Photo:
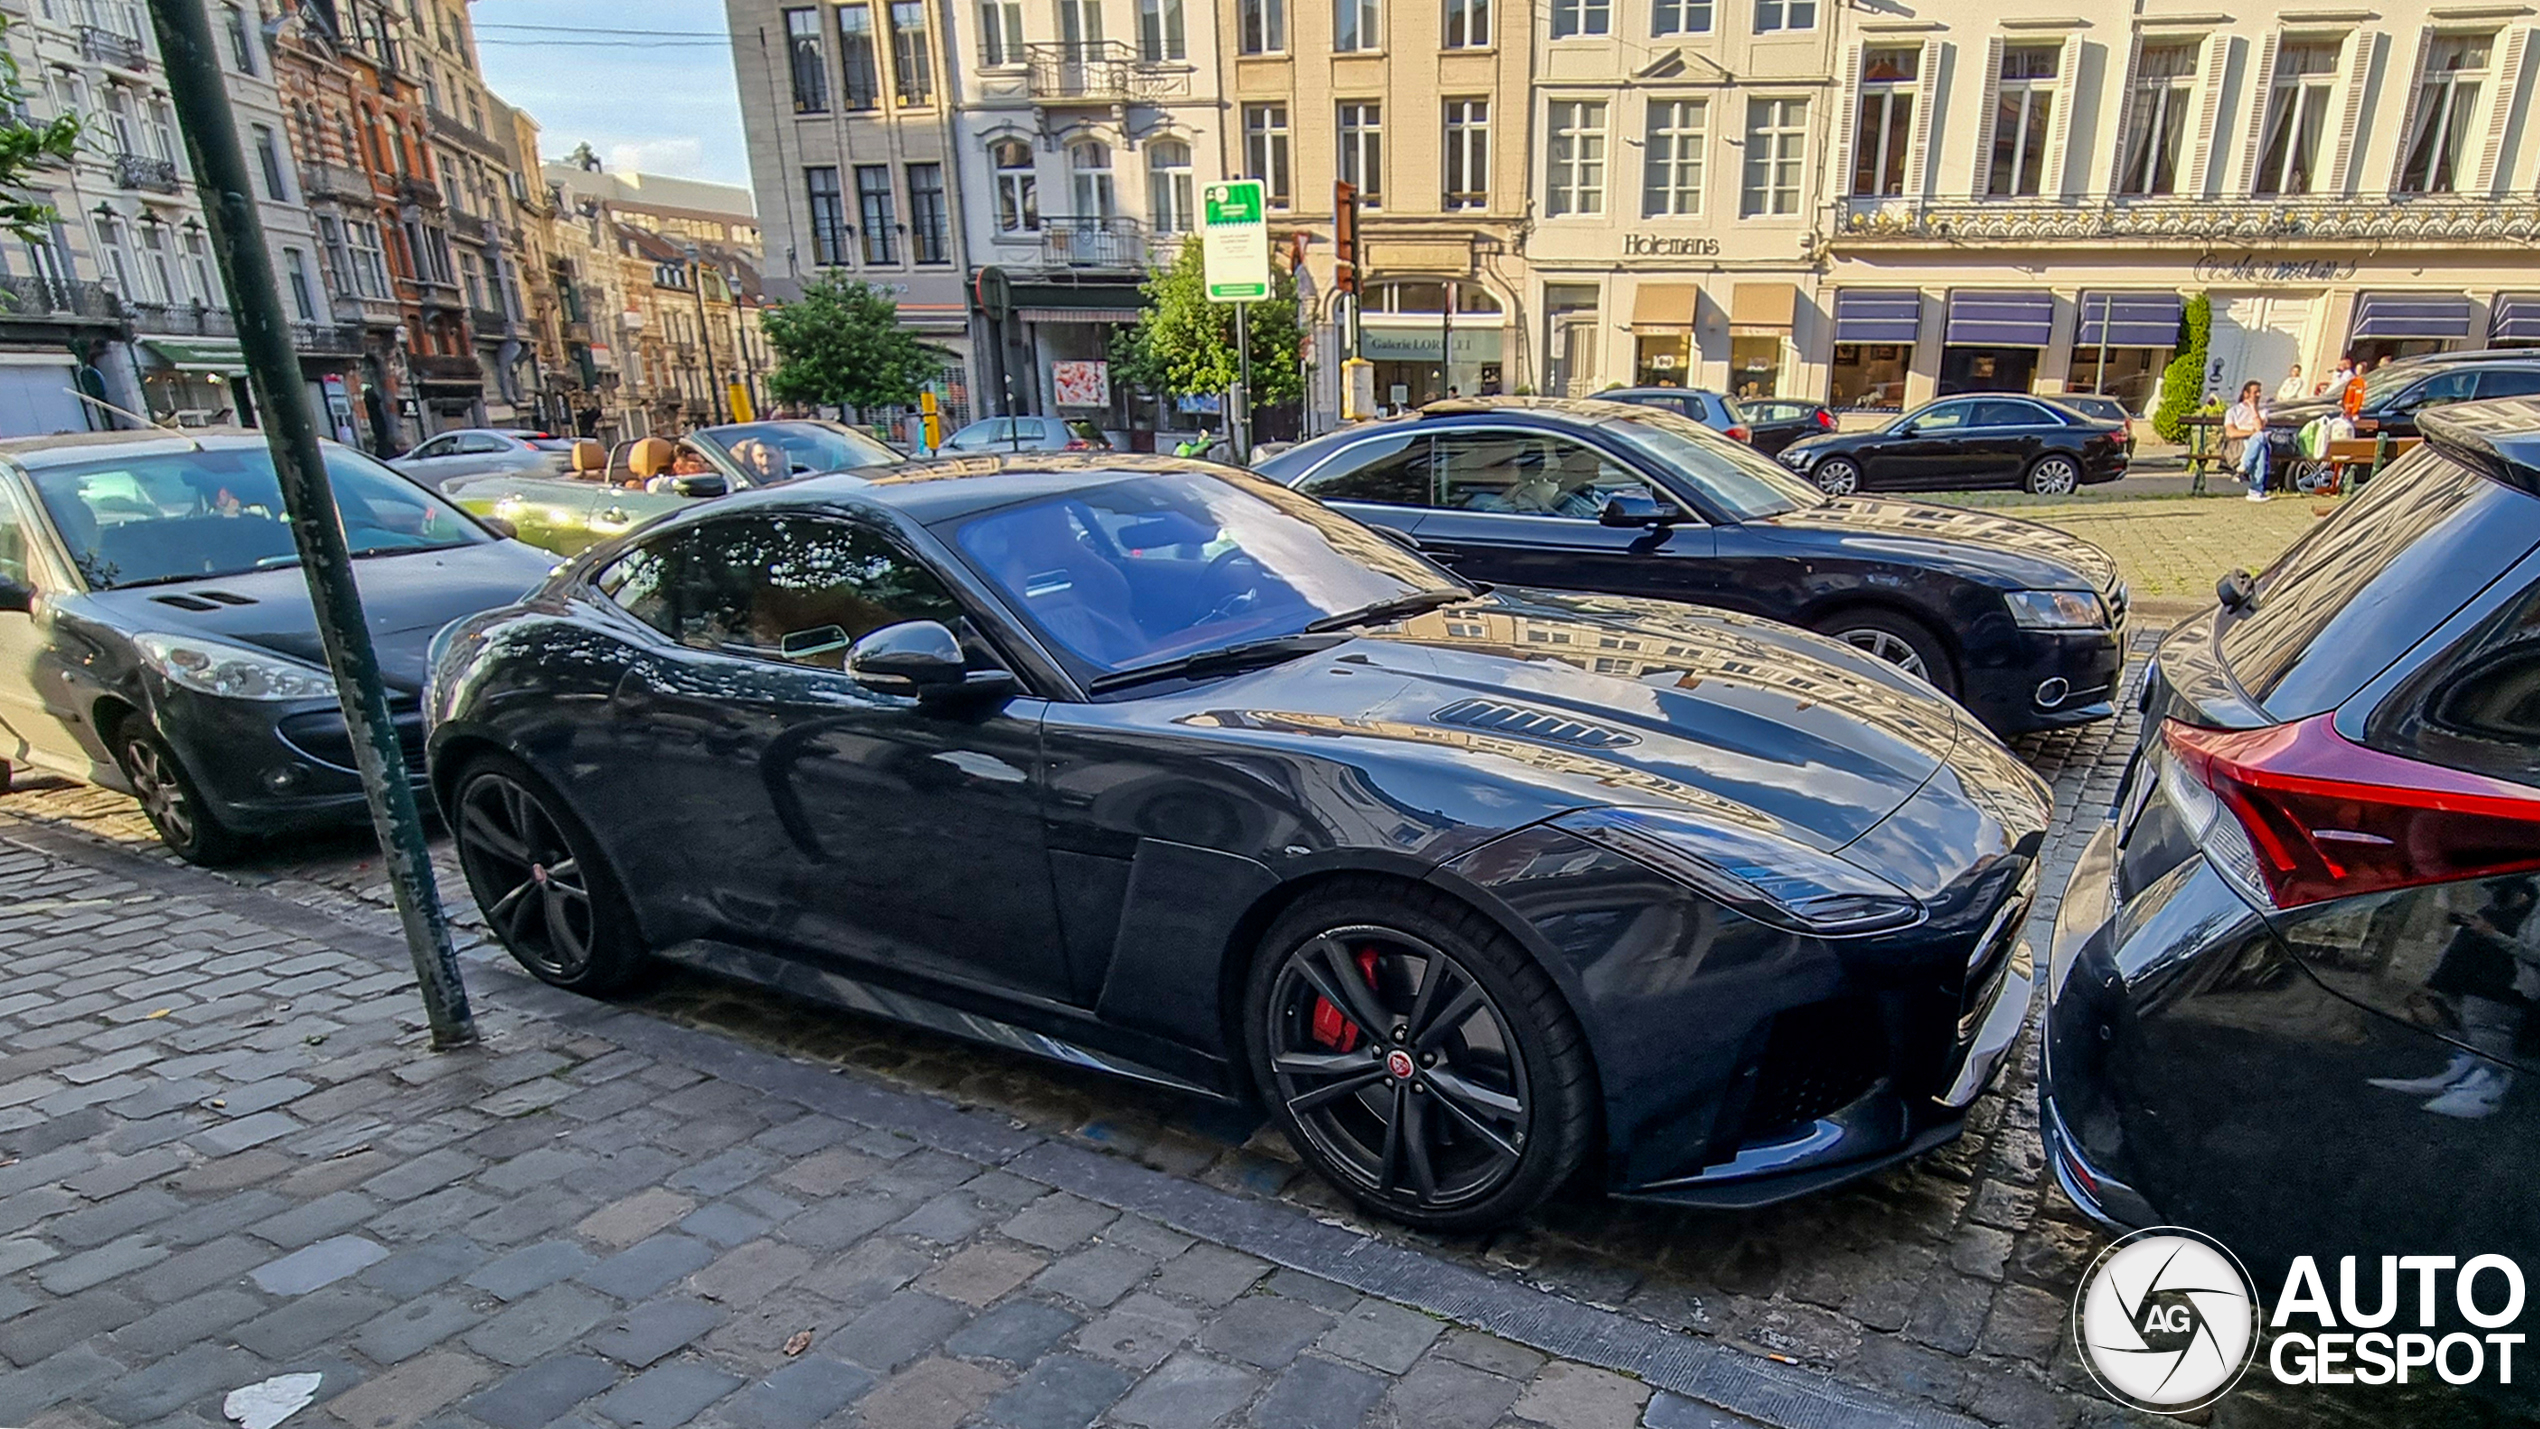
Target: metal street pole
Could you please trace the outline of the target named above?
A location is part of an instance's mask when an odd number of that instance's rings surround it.
[[[1249,302],[1237,302],[1235,306],[1238,376],[1229,413],[1230,437],[1235,464],[1249,466],[1251,442],[1250,392],[1252,387],[1248,323]]]
[[[392,893],[413,960],[436,1051],[474,1045],[477,1037],[361,600],[251,184],[224,86],[204,0],[149,0],[177,116],[187,144],[224,280],[228,287],[253,392],[261,410],[282,496],[391,882]]]

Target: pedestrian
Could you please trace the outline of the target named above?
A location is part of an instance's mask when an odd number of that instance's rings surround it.
[[[2340,394],[2342,413],[2350,424],[2360,416],[2365,397],[2366,379],[2361,362],[2349,361],[2341,363],[2342,381],[2332,384]]]
[[[2263,385],[2252,379],[2243,384],[2237,403],[2225,414],[2223,431],[2226,442],[2226,456],[2248,485],[2247,501],[2264,502],[2270,499],[2267,493],[2268,459],[2265,420],[2262,405]]]
[[[2281,402],[2299,401],[2306,393],[2303,381],[2304,370],[2301,364],[2295,363],[2291,367],[2285,380],[2279,386],[2276,392],[2276,401]]]

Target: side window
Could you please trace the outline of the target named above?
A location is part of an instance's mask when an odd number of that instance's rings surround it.
[[[935,620],[962,631],[963,611],[932,572],[875,532],[835,519],[782,514],[736,518],[683,529],[645,543],[609,566],[596,580],[597,589],[635,617],[688,647],[841,670],[849,644],[874,629],[910,620]]]
[[[1916,434],[1959,430],[1971,424],[1970,419],[1973,403],[1950,403],[1927,408],[1913,419]]]
[[[503,439],[487,434],[473,434],[460,439],[456,449],[457,454],[487,454],[504,451],[508,447]]]
[[[2396,404],[2397,410],[2418,410],[2471,400],[2480,374],[2474,369],[2465,369],[2441,374],[2420,384]]]
[[[414,450],[409,459],[430,459],[453,455],[457,448],[457,439],[452,437],[436,437]]]
[[[2475,391],[2477,399],[2484,400],[2540,393],[2540,370],[2509,368],[2484,369],[2479,373]]]
[[[1430,440],[1424,432],[1398,432],[1354,446],[1297,488],[1303,494],[1325,501],[1345,501],[1405,507],[1428,507],[1435,504],[1430,459]]]
[[[32,586],[29,565],[25,529],[16,507],[5,490],[0,490],[0,578],[22,586]]]
[[[1672,508],[1674,504],[1634,473],[1587,446],[1562,438],[1538,432],[1449,432],[1435,438],[1436,460],[1441,476],[1440,506],[1445,509],[1563,517],[1594,521],[1613,497],[1631,497]]]
[[[1982,428],[2001,428],[2037,425],[2046,420],[2041,410],[2028,403],[1997,399],[1978,401],[1972,405],[1972,413],[1966,425]]]
[[[2533,586],[2467,635],[2384,701],[2367,723],[2366,743],[2385,752],[2523,784],[2540,786],[2540,586]]]

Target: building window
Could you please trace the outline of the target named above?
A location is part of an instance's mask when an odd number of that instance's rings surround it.
[[[830,165],[805,169],[814,262],[815,267],[844,266],[847,262],[846,225],[838,170]]]
[[[1839,409],[1900,411],[1906,376],[1912,361],[1912,344],[1837,343],[1830,368],[1829,406]]]
[[[907,173],[911,201],[913,259],[920,264],[941,264],[949,261],[949,215],[942,164],[934,162],[908,164]]]
[[[480,261],[473,253],[461,253],[460,264],[463,286],[470,309],[483,311],[488,305]]]
[[[1352,101],[1338,104],[1338,178],[1355,186],[1362,204],[1372,207],[1382,204],[1382,151],[1381,104],[1371,101]]]
[[[1115,213],[1115,194],[1111,146],[1097,141],[1082,141],[1070,146],[1069,153],[1074,214],[1080,219],[1111,219]]]
[[[1037,231],[1041,225],[1037,199],[1036,161],[1030,143],[1012,138],[997,141],[991,145],[990,152],[995,178],[999,230],[1008,233]]]
[[[1796,31],[1813,29],[1816,22],[1817,7],[1816,0],[1756,0],[1755,29],[1758,34],[1779,31]]]
[[[1061,39],[1065,47],[1065,56],[1071,63],[1099,59],[1104,35],[1101,0],[1060,0]]]
[[[1863,57],[1854,138],[1854,169],[1851,192],[1857,196],[1894,196],[1903,194],[1921,51],[1918,47],[1870,48]]]
[[[2122,194],[2165,195],[2175,192],[2178,166],[2186,134],[2191,91],[2198,64],[2199,44],[2184,43],[2143,46],[2128,109],[2118,189]]]
[[[1342,52],[1382,49],[1379,7],[1379,0],[1335,0],[1334,50]]]
[[[316,305],[306,258],[303,250],[287,247],[284,251],[286,279],[298,318],[304,322],[315,322],[317,318]]]
[[[1448,210],[1486,208],[1489,202],[1490,172],[1488,101],[1480,99],[1446,100],[1444,108],[1444,208]]]
[[[1487,47],[1491,42],[1491,27],[1490,0],[1445,0],[1444,47],[1449,48],[1472,48]]]
[[[1263,182],[1269,205],[1284,208],[1290,203],[1289,166],[1289,128],[1287,107],[1283,104],[1250,104],[1243,108],[1245,144],[1245,176]]]
[[[185,229],[185,249],[195,289],[203,302],[219,306],[223,300],[214,273],[207,235],[189,219]]]
[[[824,113],[829,107],[827,75],[823,52],[820,11],[806,8],[785,10],[794,111],[799,114]]]
[[[1554,0],[1551,7],[1550,34],[1553,39],[1585,35],[1598,36],[1609,34],[1611,25],[1611,0]]]
[[[360,295],[375,300],[386,300],[392,295],[380,230],[375,223],[348,219],[343,223],[351,254],[353,271]]]
[[[1241,52],[1248,54],[1279,53],[1286,50],[1285,19],[1285,0],[1239,0],[1239,41]]]
[[[1607,105],[1600,101],[1553,101],[1549,106],[1547,213],[1552,216],[1601,214],[1604,210]]]
[[[1654,37],[1682,34],[1708,34],[1713,29],[1713,9],[1711,0],[1655,0],[1652,12],[1652,33]]]
[[[1156,63],[1187,59],[1187,45],[1184,0],[1139,0],[1140,57],[1147,63]]]
[[[223,6],[225,28],[234,65],[243,74],[256,75],[255,52],[250,35],[248,18],[243,8],[235,3]]]
[[[1023,64],[1026,58],[1021,4],[1014,0],[987,0],[980,7],[983,64],[992,67]]]
[[[1746,217],[1795,215],[1800,212],[1805,147],[1807,103],[1806,99],[1749,99],[1741,214]]]
[[[2317,162],[2341,47],[2337,41],[2288,41],[2280,41],[2268,97],[2259,170],[2253,177],[2253,192],[2259,195],[2299,195],[2312,193],[2318,177]]]
[[[893,264],[899,261],[896,246],[896,222],[890,170],[887,165],[858,165],[855,170],[858,193],[863,260],[868,264]]]
[[[2478,108],[2492,48],[2493,35],[2437,35],[2432,39],[2417,92],[2413,125],[2397,187],[2402,192],[2445,193],[2457,191],[2461,184],[2460,164],[2466,138],[2479,125]]]
[[[253,145],[268,199],[278,203],[289,202],[289,196],[284,177],[279,144],[275,133],[268,125],[250,125]]]
[[[1985,193],[1996,196],[2035,196],[2044,190],[2043,164],[2055,95],[2059,48],[2052,46],[2006,46],[1997,78],[1993,140],[1985,181]]]
[[[1643,212],[1645,217],[1697,215],[1702,209],[1708,110],[1707,98],[1649,101],[1647,112]]]
[[[845,109],[851,111],[870,111],[880,107],[880,86],[871,7],[865,4],[839,5],[837,12],[841,41]]]
[[[891,26],[897,99],[902,106],[916,106],[930,103],[932,95],[931,59],[927,43],[925,0],[893,0],[889,12]]]
[[[1175,139],[1156,139],[1146,145],[1151,224],[1155,232],[1166,234],[1189,232],[1194,225],[1194,202],[1191,147]]]

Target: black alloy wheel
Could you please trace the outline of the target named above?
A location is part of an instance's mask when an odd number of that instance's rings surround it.
[[[1546,976],[1478,913],[1407,888],[1372,898],[1310,900],[1276,926],[1253,976],[1249,1030],[1256,1075],[1277,1119],[1309,1163],[1369,1209],[1423,1227],[1458,1231],[1502,1223],[1536,1205],[1578,1166],[1594,1119],[1585,1042]]]
[[[1925,681],[1944,695],[1956,696],[1955,669],[1944,647],[1931,632],[1912,619],[1877,609],[1859,608],[1838,612],[1822,620],[1816,628],[1823,634],[1891,664]]]
[[[598,996],[616,991],[634,981],[647,960],[635,936],[631,912],[583,828],[524,770],[489,760],[463,773],[454,803],[453,831],[462,867],[481,912],[506,949],[534,976],[557,986]]]
[[[116,731],[112,749],[133,795],[162,843],[184,860],[209,868],[234,862],[243,850],[243,840],[219,820],[176,754],[141,715],[130,716]]]

